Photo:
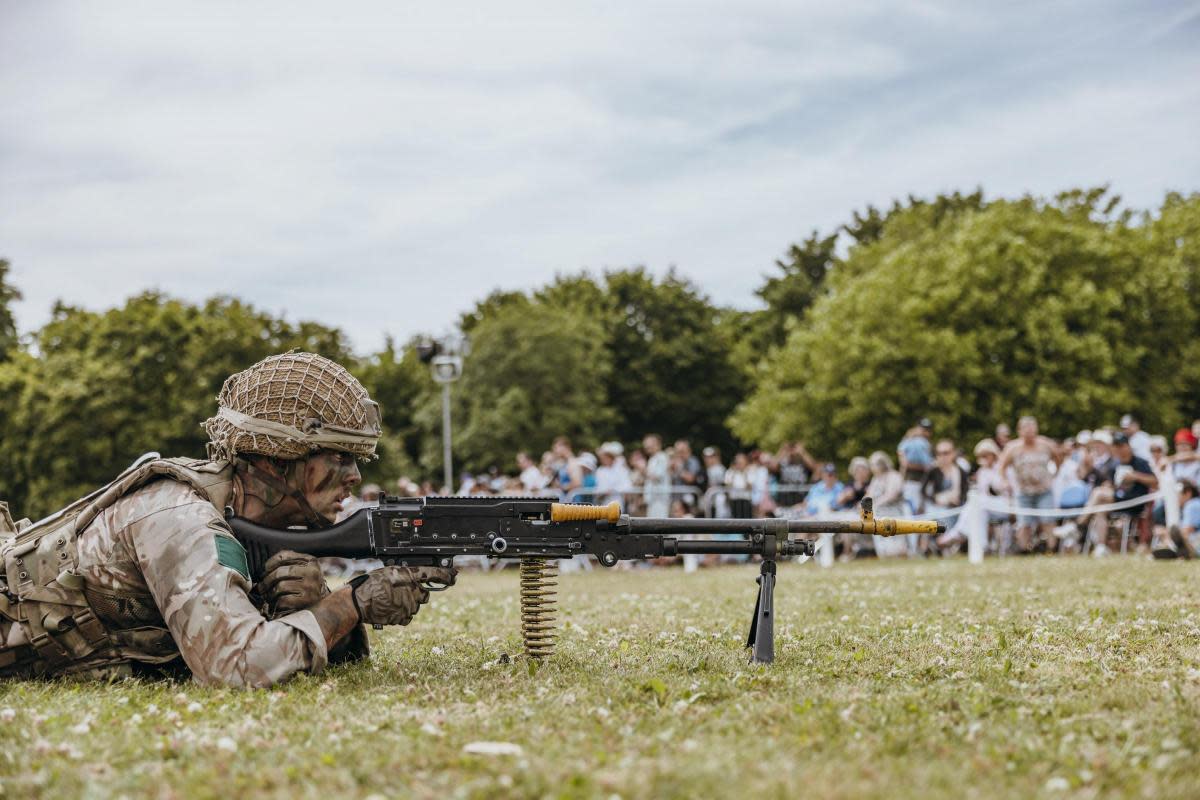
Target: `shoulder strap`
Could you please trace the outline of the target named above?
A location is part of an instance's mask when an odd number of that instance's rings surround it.
[[[101,513],[126,494],[159,477],[167,476],[186,483],[219,508],[227,503],[231,490],[232,467],[228,462],[181,458],[161,459],[154,454],[152,459],[140,459],[119,475],[113,481],[21,531],[16,537],[14,544],[18,546],[39,538],[46,529],[59,523],[68,524],[69,519],[73,533],[81,531]]]
[[[219,508],[223,508],[229,493],[228,489],[221,491],[222,486],[229,487],[232,475],[232,467],[228,462],[199,460],[179,458],[153,460],[125,473],[103,490],[75,519],[74,530],[76,534],[84,529],[102,512],[123,496],[159,477],[170,477],[187,484]]]

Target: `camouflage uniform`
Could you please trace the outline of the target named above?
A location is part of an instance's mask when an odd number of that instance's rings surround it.
[[[36,597],[15,604],[24,617],[0,622],[5,642],[0,648],[0,675],[84,674],[121,675],[181,660],[199,683],[266,687],[300,671],[317,672],[329,661],[324,637],[311,611],[301,611],[268,621],[249,598],[251,587],[243,552],[224,521],[222,511],[231,491],[232,468],[222,462],[151,462],[139,470],[150,481],[113,501],[80,530],[75,542],[74,566],[48,584],[65,594],[78,585],[90,611],[105,633],[88,653],[74,652],[64,636],[85,626],[78,624],[49,634],[41,649],[33,647],[29,616]],[[211,476],[208,486],[194,487],[169,475],[154,475],[154,466],[165,464]],[[45,604],[38,604],[32,616],[48,616]]]
[[[272,357],[230,378],[222,389],[220,415],[207,422],[217,460],[158,459],[133,466],[107,486],[50,517],[18,532],[5,508],[0,518],[0,676],[78,675],[109,678],[182,662],[200,684],[267,687],[296,673],[320,671],[331,659],[314,613],[302,610],[269,620],[253,602],[245,552],[223,519],[233,493],[233,462],[242,452],[297,459],[324,447],[370,456],[378,435],[378,410],[359,383],[337,364],[314,354],[291,353]],[[336,649],[350,659],[365,654],[365,631],[361,626]]]
[[[219,561],[217,543],[223,540],[237,548],[219,510],[189,485],[163,478],[124,497],[97,517],[78,539],[79,567],[92,608],[117,638],[121,635],[115,626],[136,621],[170,635],[161,635],[155,649],[162,654],[180,655],[198,683],[266,687],[301,671],[318,672],[328,660],[324,637],[311,611],[300,611],[273,621],[265,619],[247,596],[252,586],[247,575]],[[104,605],[115,606],[116,613],[105,619]],[[125,601],[105,604],[104,597]],[[135,613],[120,613],[122,607]]]

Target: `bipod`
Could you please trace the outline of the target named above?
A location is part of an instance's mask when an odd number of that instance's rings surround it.
[[[750,663],[772,663],[774,659],[774,638],[773,621],[774,617],[773,594],[776,577],[776,561],[765,558],[761,563],[760,576],[756,579],[760,587],[746,646],[751,649]]]

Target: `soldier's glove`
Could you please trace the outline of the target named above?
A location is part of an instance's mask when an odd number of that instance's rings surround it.
[[[417,567],[408,569],[413,571],[423,588],[429,591],[441,591],[455,584],[458,571],[456,567],[445,568],[437,567]]]
[[[330,593],[318,561],[313,556],[285,550],[273,555],[264,566],[264,576],[257,589],[267,605],[271,618],[308,608]]]
[[[456,570],[437,568],[416,568],[387,566],[354,579],[350,583],[353,588],[352,596],[362,622],[374,625],[407,625],[418,612],[420,605],[427,603],[429,599],[429,587],[452,585],[455,579]]]

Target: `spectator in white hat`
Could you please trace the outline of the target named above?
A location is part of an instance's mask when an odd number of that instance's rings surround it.
[[[1134,455],[1152,464],[1152,455],[1150,449],[1150,435],[1141,429],[1140,421],[1132,414],[1127,413],[1121,417],[1119,424],[1122,432],[1127,438]]]
[[[543,489],[548,483],[547,477],[539,467],[525,451],[517,453],[516,461],[519,469],[519,479],[525,492],[536,493]]]
[[[866,458],[857,455],[851,460],[849,467],[850,481],[845,486],[841,495],[838,499],[837,508],[841,510],[855,509],[867,493],[872,476],[871,468]]]
[[[596,472],[598,465],[597,457],[593,453],[585,452],[578,457],[578,462],[583,474],[582,483],[579,490],[576,494],[574,502],[595,502]]]
[[[630,472],[623,457],[623,448],[618,442],[607,442],[598,447],[599,465],[595,472],[597,502],[606,504],[615,501],[621,504],[623,510],[625,507],[625,494],[632,492],[634,488]]]
[[[703,448],[702,455],[707,481],[709,488],[705,497],[705,505],[708,513],[715,518],[723,518],[731,516],[728,497],[724,489],[726,469],[722,462],[720,450],[712,446]]]

